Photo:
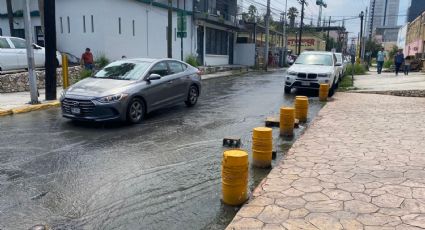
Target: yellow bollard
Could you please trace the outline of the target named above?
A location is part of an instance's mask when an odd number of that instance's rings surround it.
[[[62,69],[63,85],[63,89],[67,89],[69,86],[69,76],[68,63],[68,59],[66,54],[64,52],[62,55]]]
[[[327,84],[320,84],[319,95],[320,102],[321,101],[327,101],[328,96],[329,92],[329,85]]]
[[[307,97],[301,96],[297,96],[294,105],[295,103],[295,118],[299,120],[301,122],[305,122],[307,121],[308,113],[309,102]]]
[[[248,155],[246,151],[240,150],[228,150],[223,153],[222,170],[222,199],[225,204],[236,206],[243,204],[247,200],[248,196],[247,188],[248,184]]]
[[[271,166],[273,146],[273,140],[272,130],[271,128],[263,127],[253,128],[252,142],[252,146],[253,158],[252,164],[257,167],[263,168],[267,168]]]
[[[294,125],[295,121],[295,109],[291,107],[281,107],[280,112],[280,135],[285,136],[293,136]]]

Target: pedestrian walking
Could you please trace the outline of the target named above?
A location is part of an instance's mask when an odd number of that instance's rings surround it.
[[[90,71],[94,69],[94,63],[93,54],[91,52],[90,48],[86,48],[85,52],[82,55],[81,61],[84,66],[85,69]]]
[[[377,57],[377,73],[380,74],[381,74],[385,59],[385,50],[384,48],[380,48],[382,49],[378,52]]]
[[[403,54],[401,49],[400,48],[394,58],[395,68],[395,72],[397,77],[398,76],[398,72],[399,73],[402,66],[404,62],[404,54]]]
[[[410,56],[408,56],[405,58],[404,65],[404,74],[407,75],[409,74],[411,66],[411,63],[412,61]]]

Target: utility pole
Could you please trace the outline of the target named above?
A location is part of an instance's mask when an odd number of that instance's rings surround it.
[[[307,5],[306,0],[299,0],[302,6],[301,15],[301,22],[299,32],[298,50],[298,56],[301,52],[302,35],[303,29],[304,12],[304,5]]]
[[[373,1],[372,4],[370,12],[370,20],[369,35],[369,40],[372,40],[373,26],[374,22],[374,18],[375,8],[376,0],[371,0]]]
[[[287,64],[287,35],[286,31],[287,25],[286,27],[287,10],[287,0],[285,2],[285,8],[283,24],[283,28],[284,44],[283,46],[284,50],[283,55],[284,57],[283,62],[285,67]]]
[[[366,46],[366,40],[364,35],[366,34],[366,29],[368,14],[368,9],[366,6],[365,21],[364,25],[366,25],[361,29],[363,29],[362,36],[362,44],[363,44],[361,52],[361,56],[364,61],[365,56]]]
[[[45,0],[44,9],[45,34],[45,74],[46,78],[45,80],[46,100],[56,100],[57,96],[56,87],[56,81],[57,83],[56,76],[57,61],[56,52],[56,26],[55,19],[56,21],[55,8],[55,0]]]
[[[10,33],[11,36],[14,36],[14,26],[13,13],[12,0],[6,0],[7,10],[8,18]]]
[[[266,33],[265,42],[264,59],[264,66],[266,71],[267,71],[268,63],[269,43],[269,37],[270,15],[270,0],[267,0],[267,11],[265,20],[266,26]]]
[[[359,40],[360,48],[359,52],[360,50],[360,58],[363,59],[362,55],[363,39],[363,27],[364,13],[362,10],[359,16],[361,20],[360,33]]]
[[[330,46],[330,31],[331,19],[331,15],[329,18],[328,25],[327,36],[326,47],[326,51],[330,51],[331,47]]]
[[[35,67],[34,56],[34,52],[33,48],[32,39],[33,36],[32,31],[30,11],[30,0],[25,0],[24,11],[23,9],[24,19],[25,34],[26,42],[26,50],[28,65],[28,71],[30,90],[31,99],[30,104],[39,104],[38,97],[36,76],[34,71]]]
[[[168,58],[172,58],[172,23],[172,0],[168,0],[168,19],[167,36],[167,56]]]

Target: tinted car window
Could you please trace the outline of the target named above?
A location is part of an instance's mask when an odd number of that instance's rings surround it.
[[[171,74],[176,74],[184,71],[182,64],[180,62],[172,61],[170,62],[168,62]]]
[[[333,66],[333,55],[319,54],[301,54],[297,59],[295,63],[295,64],[312,65],[318,65],[329,66]]]
[[[136,80],[142,77],[145,72],[149,66],[150,64],[151,63],[143,62],[134,62],[118,61],[110,64],[105,67],[94,75],[95,78],[103,78],[123,80]]]
[[[25,40],[13,38],[10,38],[11,42],[12,42],[16,49],[24,49],[26,48],[26,44]]]
[[[152,67],[152,68],[149,73],[152,74],[157,74],[161,76],[167,76],[168,74],[168,68],[166,63],[165,62],[161,62],[159,63]]]
[[[5,38],[0,38],[0,48],[12,48],[10,46]]]

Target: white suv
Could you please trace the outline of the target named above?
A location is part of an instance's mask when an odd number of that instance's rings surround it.
[[[28,64],[26,52],[26,42],[24,39],[13,37],[6,37],[0,36],[0,72],[3,71],[16,70],[28,68]],[[35,67],[39,67],[43,68],[45,65],[45,51],[44,47],[39,46],[35,44],[33,44],[34,49],[34,53]],[[58,66],[62,65],[61,64],[61,54],[57,51],[56,57]]]
[[[329,96],[333,96],[335,90],[338,86],[339,78],[339,69],[340,65],[337,61],[335,54],[331,52],[307,51],[302,53],[297,59],[293,65],[287,70],[285,77],[285,93],[291,93],[291,88],[310,89],[319,89],[321,84],[329,84],[330,86]]]

